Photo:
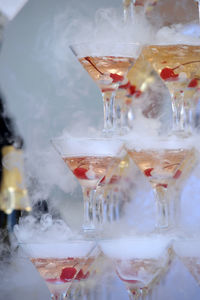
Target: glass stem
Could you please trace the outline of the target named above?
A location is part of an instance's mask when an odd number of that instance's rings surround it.
[[[200,23],[200,1],[198,0],[198,5],[199,17],[199,25]]]
[[[196,99],[190,99],[190,103],[187,103],[188,99],[184,99],[184,92],[177,94],[172,94],[172,101],[173,121],[173,131],[177,132],[178,131],[183,131],[187,133],[191,133],[193,130],[195,126],[195,116],[196,106],[195,102],[197,102]]]
[[[112,92],[104,92],[102,93],[104,108],[104,131],[106,132],[112,129],[113,127],[113,105]]]
[[[146,288],[141,288],[139,289],[128,289],[128,295],[130,300],[151,300],[151,291],[147,291],[149,290]]]
[[[159,187],[154,188],[154,192],[156,203],[156,207],[157,211],[156,216],[157,220],[156,221],[156,225],[157,229],[165,229],[169,228],[170,225],[171,227],[170,220],[170,215],[169,200],[167,196],[167,189],[163,187],[159,186]]]
[[[184,127],[186,131],[192,133],[195,127],[195,120],[196,110],[196,106],[192,105],[192,103],[191,103],[190,107],[186,107],[184,110]],[[190,101],[192,102],[192,98]]]
[[[200,23],[200,0],[196,0],[198,6],[199,20],[199,25]]]
[[[51,300],[65,300],[66,298],[66,293],[63,293],[59,295],[57,294],[51,294]]]
[[[172,105],[173,119],[172,130],[176,132],[177,131],[183,131],[184,129],[184,108],[183,95],[178,96],[178,95],[173,94],[171,95],[172,99]]]
[[[114,222],[120,219],[121,211],[122,210],[121,205],[121,201],[118,200],[116,196],[114,191],[110,190],[109,192],[109,190],[105,192],[100,194],[98,197],[99,208],[100,216],[102,217],[98,218],[99,222],[101,225]]]
[[[131,118],[132,118],[132,114],[131,116],[132,111],[132,107],[131,106],[126,104],[127,99],[122,97],[118,97],[118,95],[116,91],[115,104],[115,108],[114,113],[115,111],[115,119],[114,117],[115,122],[115,126],[120,133],[123,134],[127,133],[131,127],[130,117]]]
[[[132,21],[134,16],[133,17],[134,13],[134,5],[136,0],[123,0],[124,14],[124,21],[125,23],[130,22]]]
[[[89,188],[82,187],[83,194],[84,200],[84,215],[83,230],[87,232],[87,231],[91,231],[95,230],[96,214],[96,207],[95,203],[96,195],[96,190],[92,189],[87,189]]]
[[[170,213],[171,219],[170,217],[170,222],[172,225],[172,226],[177,228],[179,226],[181,217],[181,188],[176,188],[172,194],[173,195],[173,199],[171,199],[172,203],[172,205],[170,205]]]

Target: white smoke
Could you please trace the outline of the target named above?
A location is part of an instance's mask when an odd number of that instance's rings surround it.
[[[155,42],[152,44],[159,44],[163,45],[172,44],[178,44],[195,45],[199,45],[200,41],[200,25],[193,22],[194,23],[184,24],[178,24],[172,25],[168,27],[167,26],[162,28],[157,32]]]
[[[73,236],[73,233],[65,222],[59,219],[53,219],[51,215],[47,214],[44,214],[39,221],[35,218],[32,216],[28,216],[20,219],[19,225],[15,225],[14,232],[16,236],[19,243],[45,243],[64,242],[68,240]]]

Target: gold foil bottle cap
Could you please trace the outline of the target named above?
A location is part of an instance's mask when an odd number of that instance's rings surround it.
[[[4,146],[2,149],[2,176],[0,200],[0,209],[4,211],[5,213],[10,214],[15,209],[19,210],[23,210],[30,211],[31,209],[27,192],[24,179],[23,156],[23,152],[21,149],[17,149],[11,145],[9,146]]]

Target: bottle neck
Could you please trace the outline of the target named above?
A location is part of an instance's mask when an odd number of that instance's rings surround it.
[[[2,171],[1,175],[0,196],[0,210],[9,216],[14,211],[27,211],[27,212],[31,211],[31,208],[26,187],[24,178],[23,157],[23,153],[21,149],[17,149],[12,145],[4,146],[1,151],[2,157],[1,163]],[[15,214],[17,217],[18,213]]]
[[[0,210],[0,229],[3,229],[9,232],[12,232],[15,225],[18,223],[19,219],[22,215],[22,211],[20,210],[13,210],[11,214],[6,214],[4,211]]]

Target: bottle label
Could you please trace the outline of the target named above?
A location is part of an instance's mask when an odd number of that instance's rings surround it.
[[[12,183],[11,180],[11,176],[9,184],[15,185],[13,186],[20,189],[24,189],[25,187],[25,183],[23,179],[21,174],[25,173],[24,172],[23,167],[23,161],[22,154],[20,150],[16,150],[12,152],[10,152],[3,157],[2,164],[4,168],[5,169],[6,169],[8,173],[13,173],[15,176],[15,182]]]

